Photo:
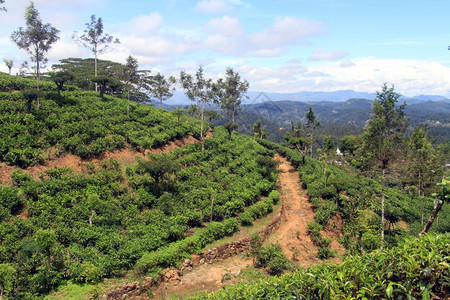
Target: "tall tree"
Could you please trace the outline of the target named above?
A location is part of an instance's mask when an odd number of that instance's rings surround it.
[[[81,36],[75,31],[72,36],[73,40],[77,43],[83,47],[88,48],[94,55],[94,76],[97,76],[98,68],[97,64],[98,56],[105,53],[110,50],[112,44],[120,44],[119,39],[112,36],[104,32],[102,18],[96,18],[95,14],[93,14],[89,23],[86,23],[86,28]],[[95,88],[96,92],[99,89],[96,82]]]
[[[307,130],[310,140],[311,138],[310,147],[310,154],[312,158],[313,151],[314,135],[316,128],[320,126],[320,122],[317,119],[311,106],[309,106],[309,110],[308,111],[305,115],[306,119],[306,123],[305,128]]]
[[[254,123],[253,126],[253,130],[254,140],[257,138],[263,139],[264,138],[268,135],[268,132],[266,132],[264,127],[262,126],[261,121],[260,119]]]
[[[300,120],[297,125],[298,126],[294,126],[294,124],[291,120],[291,132],[283,137],[289,147],[293,148],[300,152],[302,155],[302,164],[305,164],[306,160],[306,156],[308,151],[308,147],[312,141],[311,139],[305,131],[305,127],[302,124]]]
[[[401,105],[397,108],[396,104],[400,95],[395,92],[393,84],[390,88],[386,83],[382,87],[382,91],[376,93],[376,97],[373,104],[371,117],[366,126],[363,136],[363,146],[367,156],[369,165],[381,171],[382,190],[381,201],[381,246],[383,249],[384,241],[385,219],[385,196],[386,174],[391,166],[392,162],[399,158],[403,140],[403,135],[407,125],[403,110],[406,104]]]
[[[119,74],[119,78],[123,81],[127,90],[127,116],[129,116],[130,98],[131,91],[132,89],[132,85],[138,83],[138,62],[136,58],[134,58],[130,55],[129,55],[126,60],[126,64],[120,68]]]
[[[176,78],[172,76],[171,76],[167,78],[162,75],[159,72],[157,75],[153,76],[152,82],[151,93],[152,97],[158,99],[160,104],[160,108],[162,108],[162,102],[172,97],[175,90]]]
[[[410,177],[410,182],[415,186],[419,196],[422,201],[422,205],[421,209],[422,215],[422,226],[424,222],[424,206],[425,194],[428,189],[436,184],[442,174],[442,163],[441,158],[429,139],[428,134],[423,125],[419,125],[414,131],[408,139],[408,160],[409,164],[407,173]]]
[[[45,64],[47,60],[44,55],[50,50],[52,45],[59,40],[59,30],[49,24],[43,24],[39,12],[35,7],[33,2],[30,2],[30,5],[26,8],[25,17],[26,28],[25,29],[21,27],[11,34],[11,39],[16,43],[19,48],[27,51],[31,56],[31,60],[36,63],[36,72],[37,90],[39,90],[40,70],[41,63]],[[38,99],[37,107],[39,108],[39,97]]]
[[[249,87],[249,83],[245,80],[241,81],[240,75],[231,68],[226,68],[226,75],[224,80],[220,79],[218,83],[222,90],[220,97],[220,103],[221,109],[225,109],[229,118],[231,123],[235,123],[235,117],[237,113],[239,107],[243,99],[248,98],[245,94]]]
[[[202,149],[202,153],[204,153],[204,122],[205,108],[206,104],[213,101],[217,95],[217,90],[211,79],[206,79],[204,76],[204,71],[202,66],[200,66],[195,75],[195,79],[192,75],[186,73],[185,71],[181,71],[180,76],[180,81],[187,97],[191,100],[196,102],[201,106],[200,110],[201,128],[200,137]]]
[[[6,7],[2,6],[0,6],[0,11],[5,11],[6,12],[7,11]],[[0,0],[0,4],[3,4],[5,1],[6,0]]]
[[[5,58],[3,61],[7,67],[9,71],[9,75],[11,75],[11,70],[13,66],[13,60],[7,59]]]

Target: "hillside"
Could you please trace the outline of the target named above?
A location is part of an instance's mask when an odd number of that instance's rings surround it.
[[[248,247],[243,251],[255,256],[253,265],[263,253],[268,257],[259,267],[264,276],[282,273],[292,265],[306,267],[327,259],[340,260],[344,251],[348,254],[368,253],[380,247],[380,184],[360,174],[356,175],[308,157],[304,164],[300,153],[275,143],[228,131],[220,125],[208,130],[204,154],[199,143],[199,121],[186,115],[180,115],[148,105],[131,103],[127,114],[127,100],[84,90],[72,86],[58,96],[54,83],[42,82],[39,100],[30,89],[35,83],[28,79],[0,74],[0,132],[3,138],[0,143],[0,264],[2,297],[18,299],[37,299],[69,287],[70,293],[81,288],[83,297],[90,291],[92,297],[99,297],[114,287],[107,282],[134,280],[140,284],[163,277],[197,255],[210,255],[207,246],[242,229]],[[395,247],[404,239],[417,234],[422,227],[420,220],[420,198],[393,188],[387,188],[386,217],[390,226],[386,230],[386,247]],[[264,238],[267,244],[255,246],[256,237],[249,237],[257,220],[271,213],[281,198],[281,216],[267,221],[278,226],[266,231]],[[448,204],[441,211],[442,218],[431,227],[431,233],[449,232],[450,226]],[[426,198],[425,212],[428,216],[433,208],[433,199]],[[365,101],[355,100],[351,107],[364,107]],[[284,110],[291,103],[281,103]],[[205,266],[205,275],[212,271]],[[330,103],[320,103],[327,109]]]
[[[14,290],[8,291],[20,299],[46,293],[67,281],[96,283],[106,277],[119,276],[134,268],[138,272],[156,271],[160,266],[173,266],[181,258],[200,249],[207,243],[237,230],[238,224],[235,217],[263,196],[267,196],[275,187],[275,174],[270,163],[270,154],[261,146],[244,136],[237,136],[231,141],[223,129],[218,128],[206,143],[206,151],[202,155],[199,143],[172,149],[171,153],[152,154],[151,150],[191,135],[198,136],[198,121],[187,117],[177,118],[172,113],[146,105],[132,103],[129,116],[126,115],[126,101],[108,96],[99,97],[97,93],[74,90],[57,97],[51,93],[52,84],[45,85],[38,110],[33,100],[31,109],[27,107],[25,87],[34,84],[19,77],[4,78],[1,95],[1,131],[3,136],[0,160],[2,171],[0,227],[0,261],[12,268]],[[130,149],[138,159],[121,159],[113,154],[123,149]],[[188,236],[191,240],[192,248],[180,250],[181,244],[175,243]],[[154,263],[145,259],[158,251],[165,256]],[[75,160],[79,162],[65,166],[56,161],[69,162]],[[272,205],[266,201],[266,210]],[[70,154],[79,157],[70,159]]]
[[[322,125],[327,126],[331,124],[347,125],[363,128],[366,122],[370,117],[373,100],[355,98],[342,102],[333,102],[329,101],[315,102],[283,101],[274,101],[248,105],[243,106],[243,110],[247,113],[254,114],[279,124],[279,127],[289,127],[291,121],[297,122],[304,119],[305,114],[311,106]],[[408,101],[405,110],[405,115],[410,121],[410,125],[415,127],[422,123],[427,124],[430,128],[430,132],[436,135],[436,136],[441,143],[450,138],[450,130],[448,130],[450,123],[450,103],[444,100],[436,101]]]

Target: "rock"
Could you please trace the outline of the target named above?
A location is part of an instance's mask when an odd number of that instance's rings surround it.
[[[185,259],[184,263],[183,264],[185,267],[192,266],[192,261],[188,259]]]

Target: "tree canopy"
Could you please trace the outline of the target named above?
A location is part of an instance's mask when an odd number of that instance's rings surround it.
[[[21,49],[23,49],[31,55],[31,60],[36,63],[36,73],[37,89],[39,90],[40,69],[41,65],[47,62],[45,55],[51,48],[52,45],[59,40],[59,30],[49,24],[43,24],[39,12],[35,7],[33,2],[30,2],[30,5],[26,8],[25,17],[26,28],[21,27],[11,34],[11,38],[16,45]]]
[[[86,28],[81,36],[77,34],[79,33],[75,31],[72,36],[73,40],[80,45],[90,50],[94,55],[94,76],[97,76],[98,65],[97,64],[98,56],[105,53],[110,50],[112,44],[118,44],[120,43],[119,39],[112,36],[104,32],[102,18],[96,18],[95,14],[92,14],[90,20],[90,22],[86,23]],[[97,90],[97,84],[96,86],[96,92]]]

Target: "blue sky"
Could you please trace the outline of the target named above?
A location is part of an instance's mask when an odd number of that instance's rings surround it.
[[[226,67],[232,67],[250,82],[250,89],[254,91],[279,92],[353,90],[367,92],[378,91],[384,82],[394,84],[397,91],[407,96],[423,94],[435,94],[450,97],[450,53],[447,49],[450,44],[450,0],[411,1],[397,0],[283,0],[279,1],[213,0],[192,1],[182,0],[151,1],[127,0],[35,0],[35,4],[44,22],[49,23],[61,30],[61,39],[48,54],[49,66],[60,59],[70,57],[93,57],[91,52],[74,44],[70,37],[75,30],[82,32],[92,13],[102,17],[106,32],[119,38],[122,43],[109,53],[104,54],[100,58],[123,62],[128,55],[136,56],[141,67],[167,75],[178,75],[180,71],[194,72],[199,64],[203,65],[208,76],[214,78],[222,76]],[[30,1],[20,0],[6,0],[5,5],[9,12],[0,12],[0,59],[13,59],[16,71],[28,56],[11,42],[9,35],[20,26],[24,26],[23,14]],[[7,71],[6,65],[2,64],[0,70]]]

